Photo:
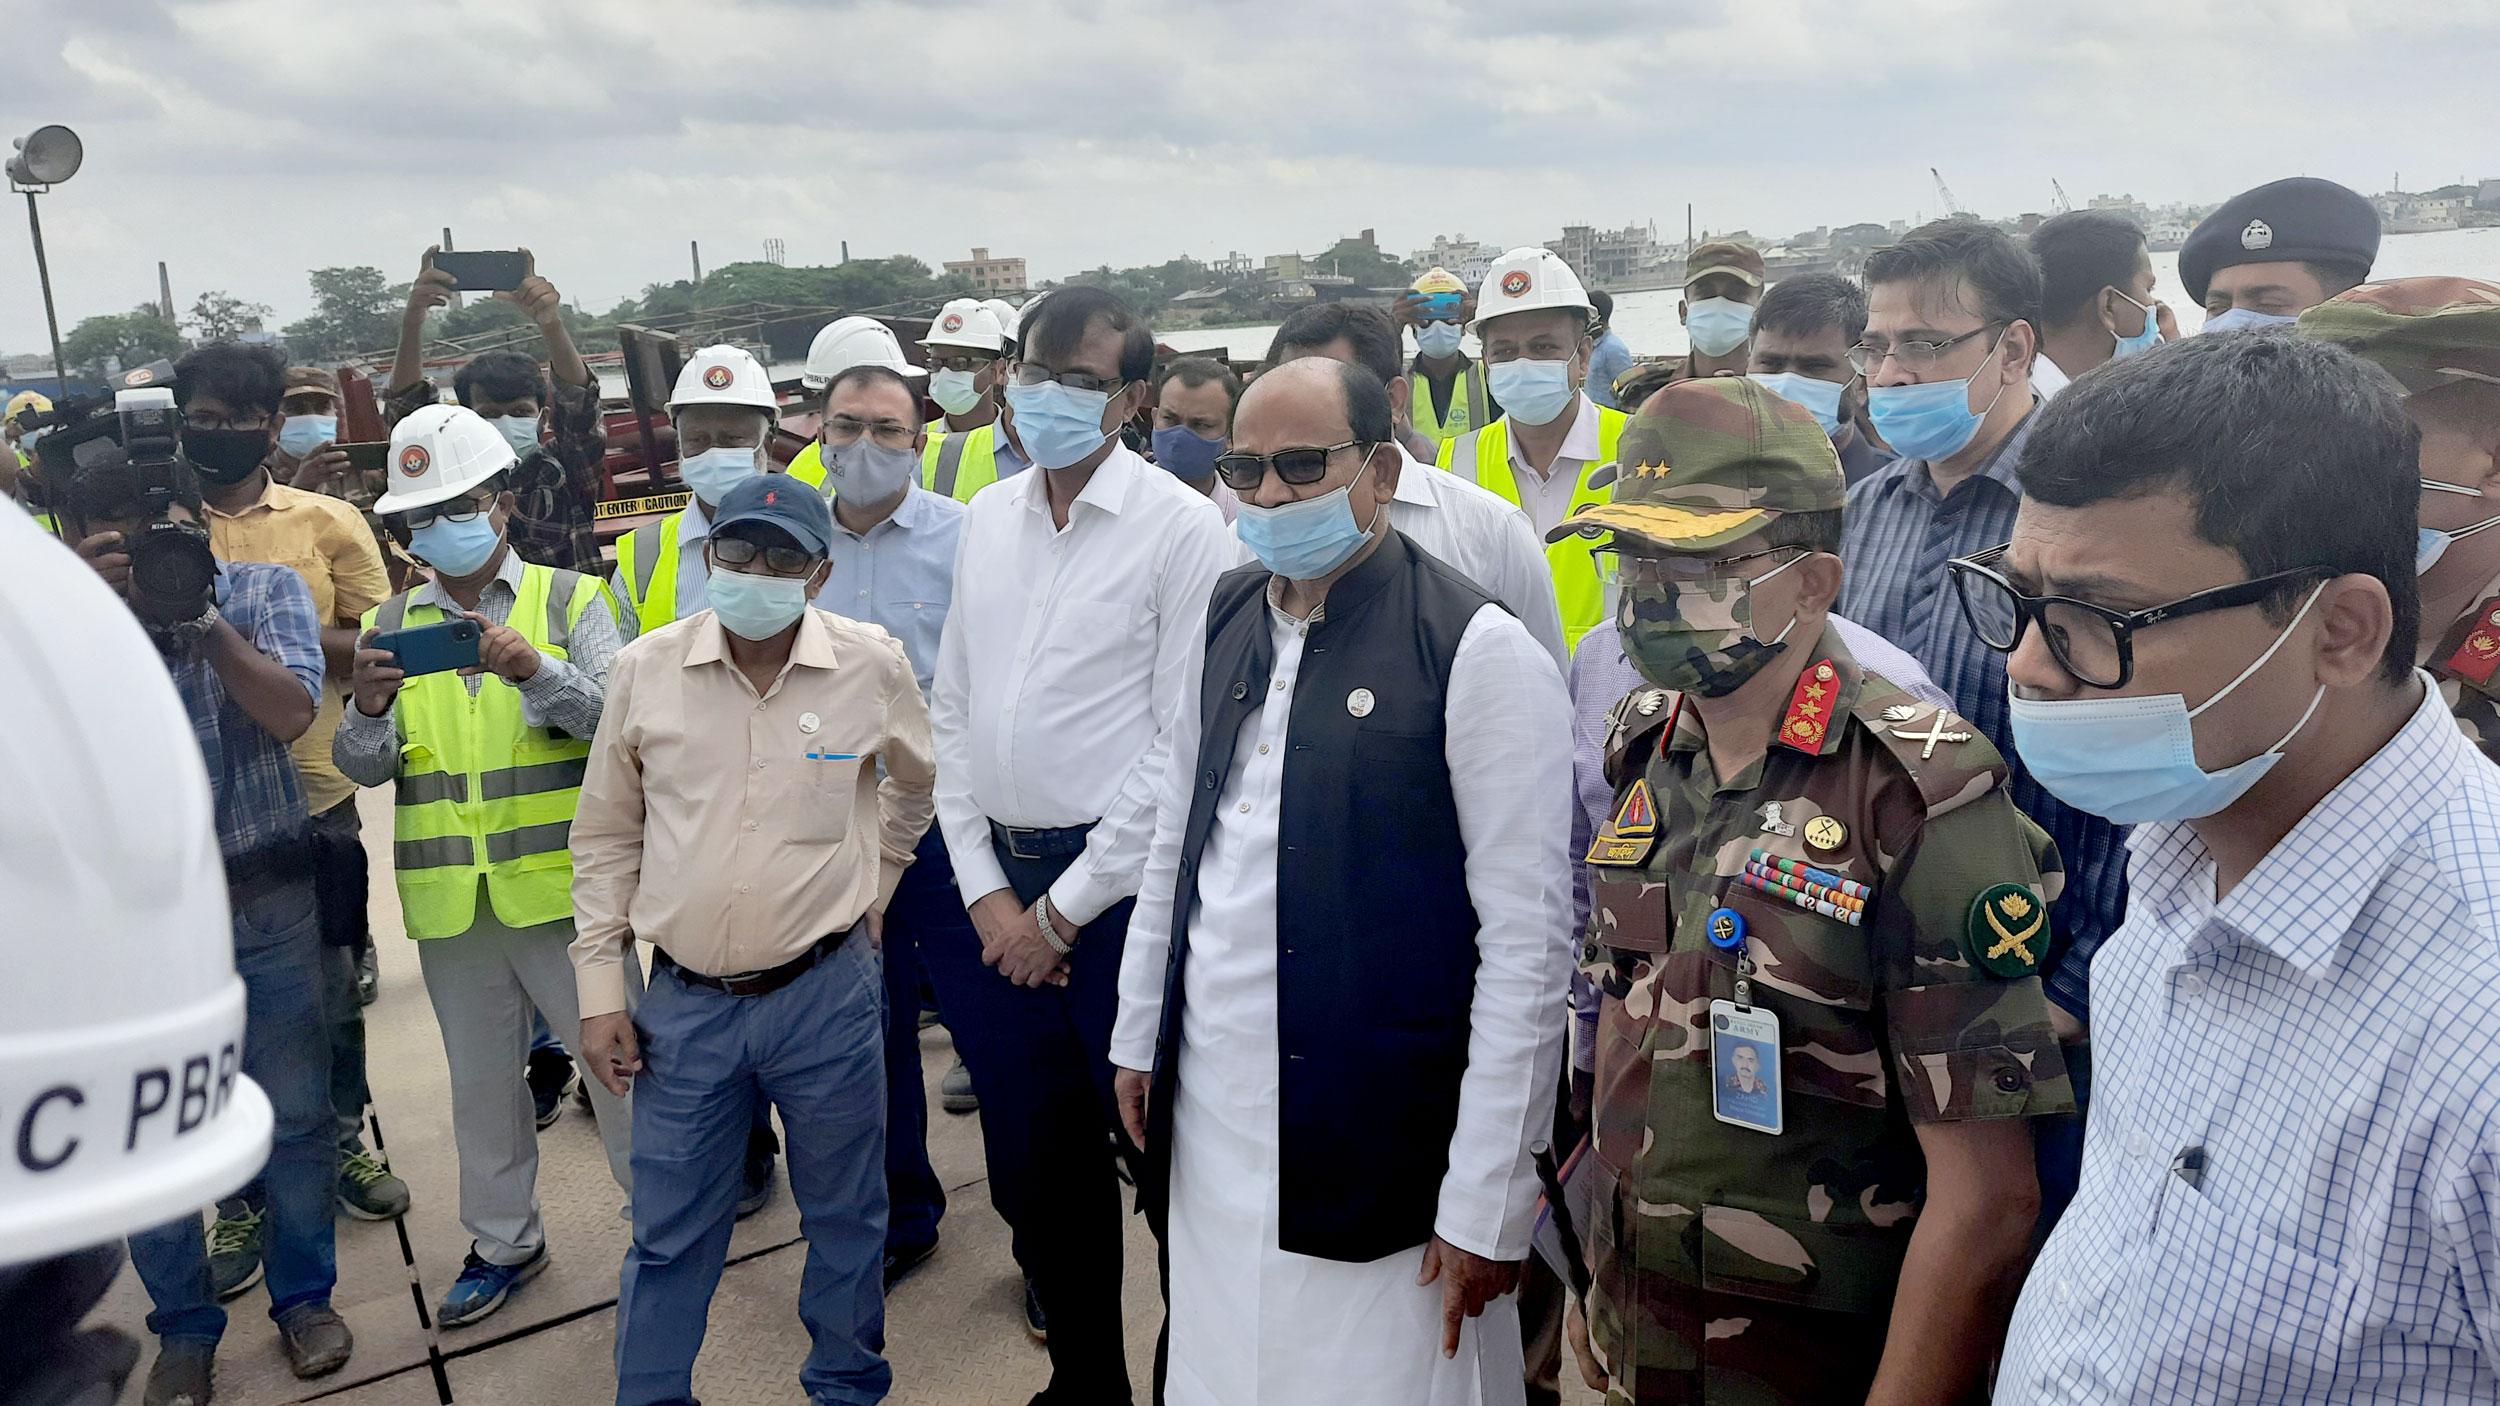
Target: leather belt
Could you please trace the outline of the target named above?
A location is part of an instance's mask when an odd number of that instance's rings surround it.
[[[991,819],[989,823],[994,838],[1010,856],[1021,860],[1036,861],[1071,857],[1083,852],[1087,837],[1098,822],[1089,822],[1082,825],[1050,828],[1010,826]]]
[[[310,836],[302,836],[228,858],[224,861],[230,908],[239,909],[265,895],[297,882],[310,882],[314,872],[314,856]]]
[[[841,946],[856,928],[851,928],[827,934],[796,958],[768,969],[724,976],[714,976],[687,968],[673,958],[665,949],[655,948],[655,966],[674,971],[688,984],[718,991],[734,997],[751,998],[767,995],[788,986]]]

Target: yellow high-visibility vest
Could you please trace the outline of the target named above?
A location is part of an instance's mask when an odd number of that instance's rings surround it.
[[[410,679],[395,700],[402,743],[394,817],[394,867],[407,933],[418,940],[452,937],[472,929],[481,877],[497,920],[515,929],[556,921],[572,914],[569,836],[592,742],[525,723],[518,688],[488,673],[472,698],[460,674],[448,671]],[[507,624],[550,658],[567,659],[569,637],[590,602],[605,590],[597,577],[527,563]],[[434,623],[445,616],[440,607],[416,604],[403,592],[364,614],[365,626],[385,630]]]
[[[1575,536],[1545,546],[1567,648],[1575,649],[1580,638],[1606,616],[1605,591],[1585,539]],[[1505,416],[1482,428],[1441,444],[1438,464],[1516,504],[1524,503],[1510,460],[1509,419]],[[1588,402],[1599,418],[1600,455],[1584,467],[1573,495],[1572,513],[1611,500],[1617,445],[1630,417],[1626,413]]]
[[[1444,416],[1435,413],[1433,392],[1423,373],[1409,364],[1410,418],[1415,430],[1427,438],[1445,443],[1474,429],[1485,426],[1492,417],[1487,395],[1483,363],[1471,359],[1464,362],[1453,387],[1448,414]]]
[[[681,540],[685,509],[667,516],[656,528],[637,528],[617,540],[618,578],[626,596],[620,605],[634,616],[636,638],[675,621]]]

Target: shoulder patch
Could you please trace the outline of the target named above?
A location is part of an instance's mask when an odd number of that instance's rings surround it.
[[[1940,709],[1888,684],[1873,686],[1876,676],[1869,674],[1870,686],[1862,690],[1855,716],[1911,777],[1931,818],[1948,812],[2002,785],[2008,772],[2002,757],[1978,726],[1949,709]]]
[[[1825,750],[1832,724],[1832,707],[1838,688],[1838,670],[1831,660],[1822,658],[1801,671],[1776,739],[1780,744],[1811,755],[1819,755]]]
[[[1654,740],[1670,735],[1680,713],[1682,694],[1644,684],[1617,702],[1608,714],[1602,754],[1604,776],[1610,785],[1619,787],[1641,774]]]
[[[1999,978],[2018,979],[2036,973],[2048,946],[2048,904],[2028,888],[2016,883],[1998,883],[1980,892],[1973,902],[1965,925],[1965,947],[1971,962]]]
[[[2472,615],[2451,630],[2454,648],[2435,668],[2434,673],[2454,677],[2480,691],[2489,692],[2496,672],[2500,672],[2500,596],[2479,603]]]

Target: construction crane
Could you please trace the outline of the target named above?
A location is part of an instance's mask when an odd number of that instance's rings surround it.
[[[2070,213],[2073,209],[2071,201],[2056,178],[2052,177],[2051,182],[2055,197],[2053,204],[2053,211],[2059,214]]]
[[[1944,215],[1949,217],[1969,214],[1947,186],[1938,169],[1931,166],[1930,170],[1934,183],[1936,193],[1943,208]]]

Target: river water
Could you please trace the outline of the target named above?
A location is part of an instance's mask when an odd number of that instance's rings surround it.
[[[2500,283],[2500,226],[2391,236],[2384,238],[2374,273],[2381,278],[2438,275],[2469,277]],[[1680,294],[1673,289],[1617,295],[1614,325],[1636,355],[1672,355],[1689,349],[1676,313]],[[1264,356],[1275,327],[1265,326],[1163,332],[1158,339],[1177,350],[1198,351],[1222,347],[1231,358],[1247,360]],[[2183,333],[2193,333],[2204,321],[2201,309],[2190,304],[2178,279],[2176,252],[2152,254],[2157,296],[2169,304]],[[1471,354],[1477,349],[1471,336],[1464,345]]]

